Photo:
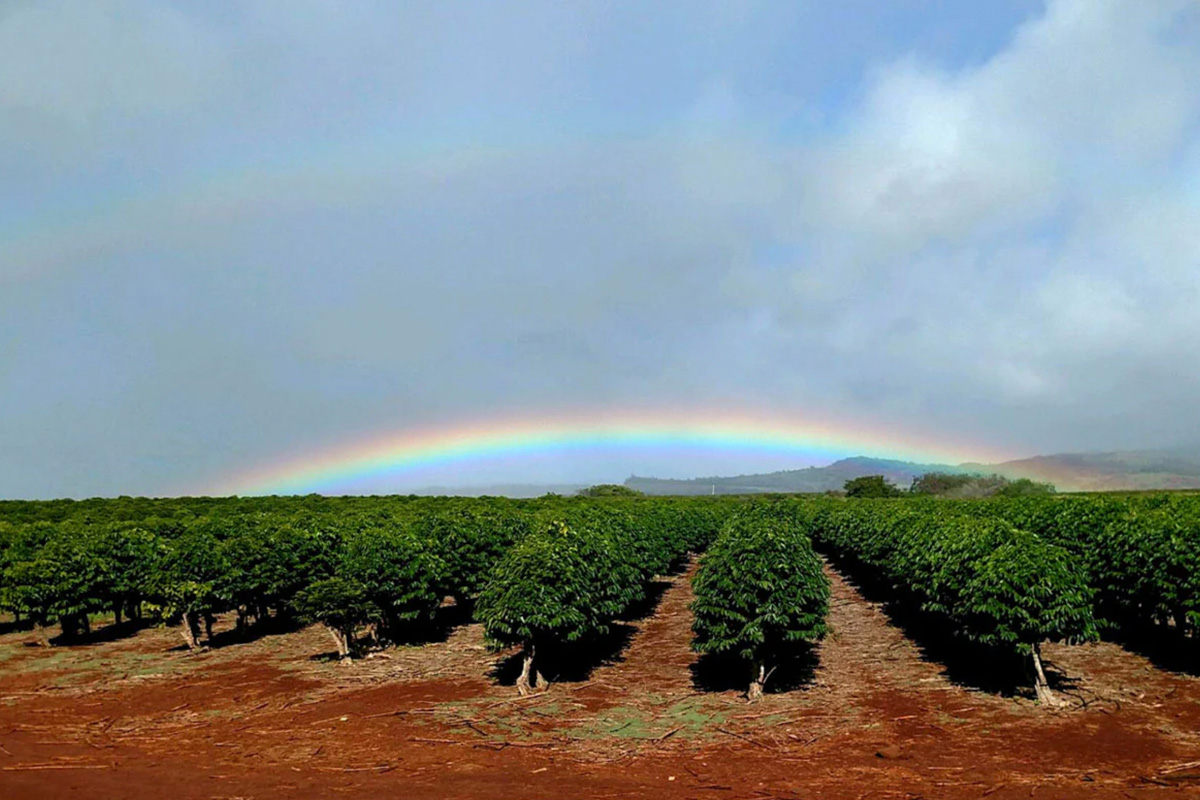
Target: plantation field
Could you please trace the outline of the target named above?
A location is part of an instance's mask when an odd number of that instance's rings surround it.
[[[831,633],[817,648],[812,669],[789,692],[767,693],[759,705],[746,706],[741,690],[704,683],[692,652],[687,572],[673,577],[648,616],[623,625],[607,656],[586,676],[573,676],[523,700],[514,700],[512,671],[493,678],[492,671],[512,660],[512,653],[488,653],[479,624],[456,626],[443,641],[397,648],[347,667],[332,661],[331,642],[316,626],[246,642],[230,638],[204,653],[188,654],[175,630],[152,627],[115,640],[46,650],[21,631],[0,636],[0,796],[7,798],[267,798],[357,795],[416,798],[710,797],[873,798],[1183,797],[1199,785],[1197,767],[1173,769],[1200,756],[1200,680],[1110,643],[1046,647],[1047,660],[1070,677],[1068,709],[1046,710],[1030,699],[998,693],[958,665],[947,668],[935,643],[915,643],[881,608],[832,571]],[[233,634],[233,619],[222,617],[216,636]]]
[[[1200,791],[1200,510],[1195,497],[1154,495],[972,501],[799,498],[545,498],[527,501],[408,498],[137,499],[0,505],[0,797],[281,797],[373,792],[399,797],[1030,797],[1132,797]]]

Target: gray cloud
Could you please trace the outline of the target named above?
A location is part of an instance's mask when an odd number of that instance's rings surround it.
[[[172,491],[259,462],[406,425],[550,408],[730,404],[846,417],[1022,451],[1159,445],[1198,438],[1187,411],[1197,398],[1200,273],[1200,16],[1189,2],[1059,0],[1021,22],[981,5],[987,31],[927,11],[906,31],[880,11],[874,28],[854,28],[831,11],[760,4],[664,5],[648,12],[529,3],[498,14],[491,5],[338,6],[314,1],[283,15],[273,2],[197,9],[134,3],[55,8],[18,2],[1,12],[0,87],[0,176],[0,385],[0,496]],[[587,480],[600,468],[556,459],[482,467],[487,479]],[[620,463],[688,475],[695,458],[655,455]],[[961,32],[942,47],[923,37],[940,24]],[[864,54],[852,59],[829,32],[838,30]]]

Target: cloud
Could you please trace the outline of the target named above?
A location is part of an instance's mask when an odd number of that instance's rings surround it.
[[[1196,372],[1186,355],[1195,316],[1186,312],[1200,288],[1195,233],[1200,227],[1195,157],[1200,91],[1200,34],[1195,7],[1184,3],[1090,2],[1063,0],[1017,30],[1009,46],[979,66],[951,71],[910,57],[879,69],[857,106],[818,148],[803,154],[801,205],[795,232],[821,255],[799,265],[792,280],[797,307],[806,308],[814,287],[819,298],[839,298],[845,309],[824,340],[849,358],[857,353],[876,373],[910,371],[930,409],[965,400],[978,409],[982,429],[1008,397],[1024,406],[1037,399],[1101,407],[1119,390],[1125,397],[1169,391],[1169,386],[1106,385],[1106,394],[1089,396],[1097,381],[1074,379],[1080,372],[1110,374],[1136,365],[1172,361],[1180,372],[1179,388],[1192,386]],[[1084,438],[1059,437],[1055,445],[1086,446]],[[886,354],[889,364],[872,357],[870,350]]]
[[[952,26],[940,50],[925,29],[968,24],[921,2],[870,15],[767,4],[661,5],[641,13],[534,3],[501,10],[491,4],[308,4],[286,16],[271,2],[219,10],[130,2],[100,6],[11,5],[1,18],[0,114],[10,143],[0,196],[0,494],[158,491],[382,429],[548,407],[737,405],[839,415],[1027,452],[1166,444],[1195,434],[1186,412],[1200,386],[1194,347],[1200,324],[1200,13],[1186,1],[1058,0],[1018,24],[987,3],[972,8],[969,46]]]

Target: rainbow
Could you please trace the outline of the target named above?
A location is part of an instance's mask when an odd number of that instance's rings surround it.
[[[406,430],[374,436],[358,442],[278,460],[223,480],[201,491],[210,495],[258,495],[340,491],[361,481],[406,476],[424,469],[474,463],[490,459],[579,452],[681,448],[730,453],[794,456],[806,462],[858,455],[924,462],[952,463],[1008,460],[1014,456],[988,448],[892,431],[867,425],[775,415],[675,410],[668,412],[592,412],[530,418],[517,417]]]
[[[392,185],[460,173],[480,164],[497,162],[523,153],[561,151],[619,138],[620,128],[577,128],[491,136],[487,143],[460,136],[412,137],[386,128],[356,137],[300,140],[265,157],[205,161],[158,180],[136,183],[122,190],[111,187],[79,191],[70,202],[59,202],[49,211],[35,209],[23,217],[0,221],[0,241],[5,247],[5,261],[0,266],[0,277],[23,277],[144,244],[148,219],[160,236],[192,238],[197,226],[242,223],[269,210],[270,215],[315,208],[341,208],[386,194]]]

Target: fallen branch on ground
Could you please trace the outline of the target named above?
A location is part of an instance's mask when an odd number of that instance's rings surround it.
[[[1195,767],[1200,767],[1200,760],[1198,760],[1174,765],[1157,770],[1159,775],[1165,775],[1183,771],[1184,770]]]

